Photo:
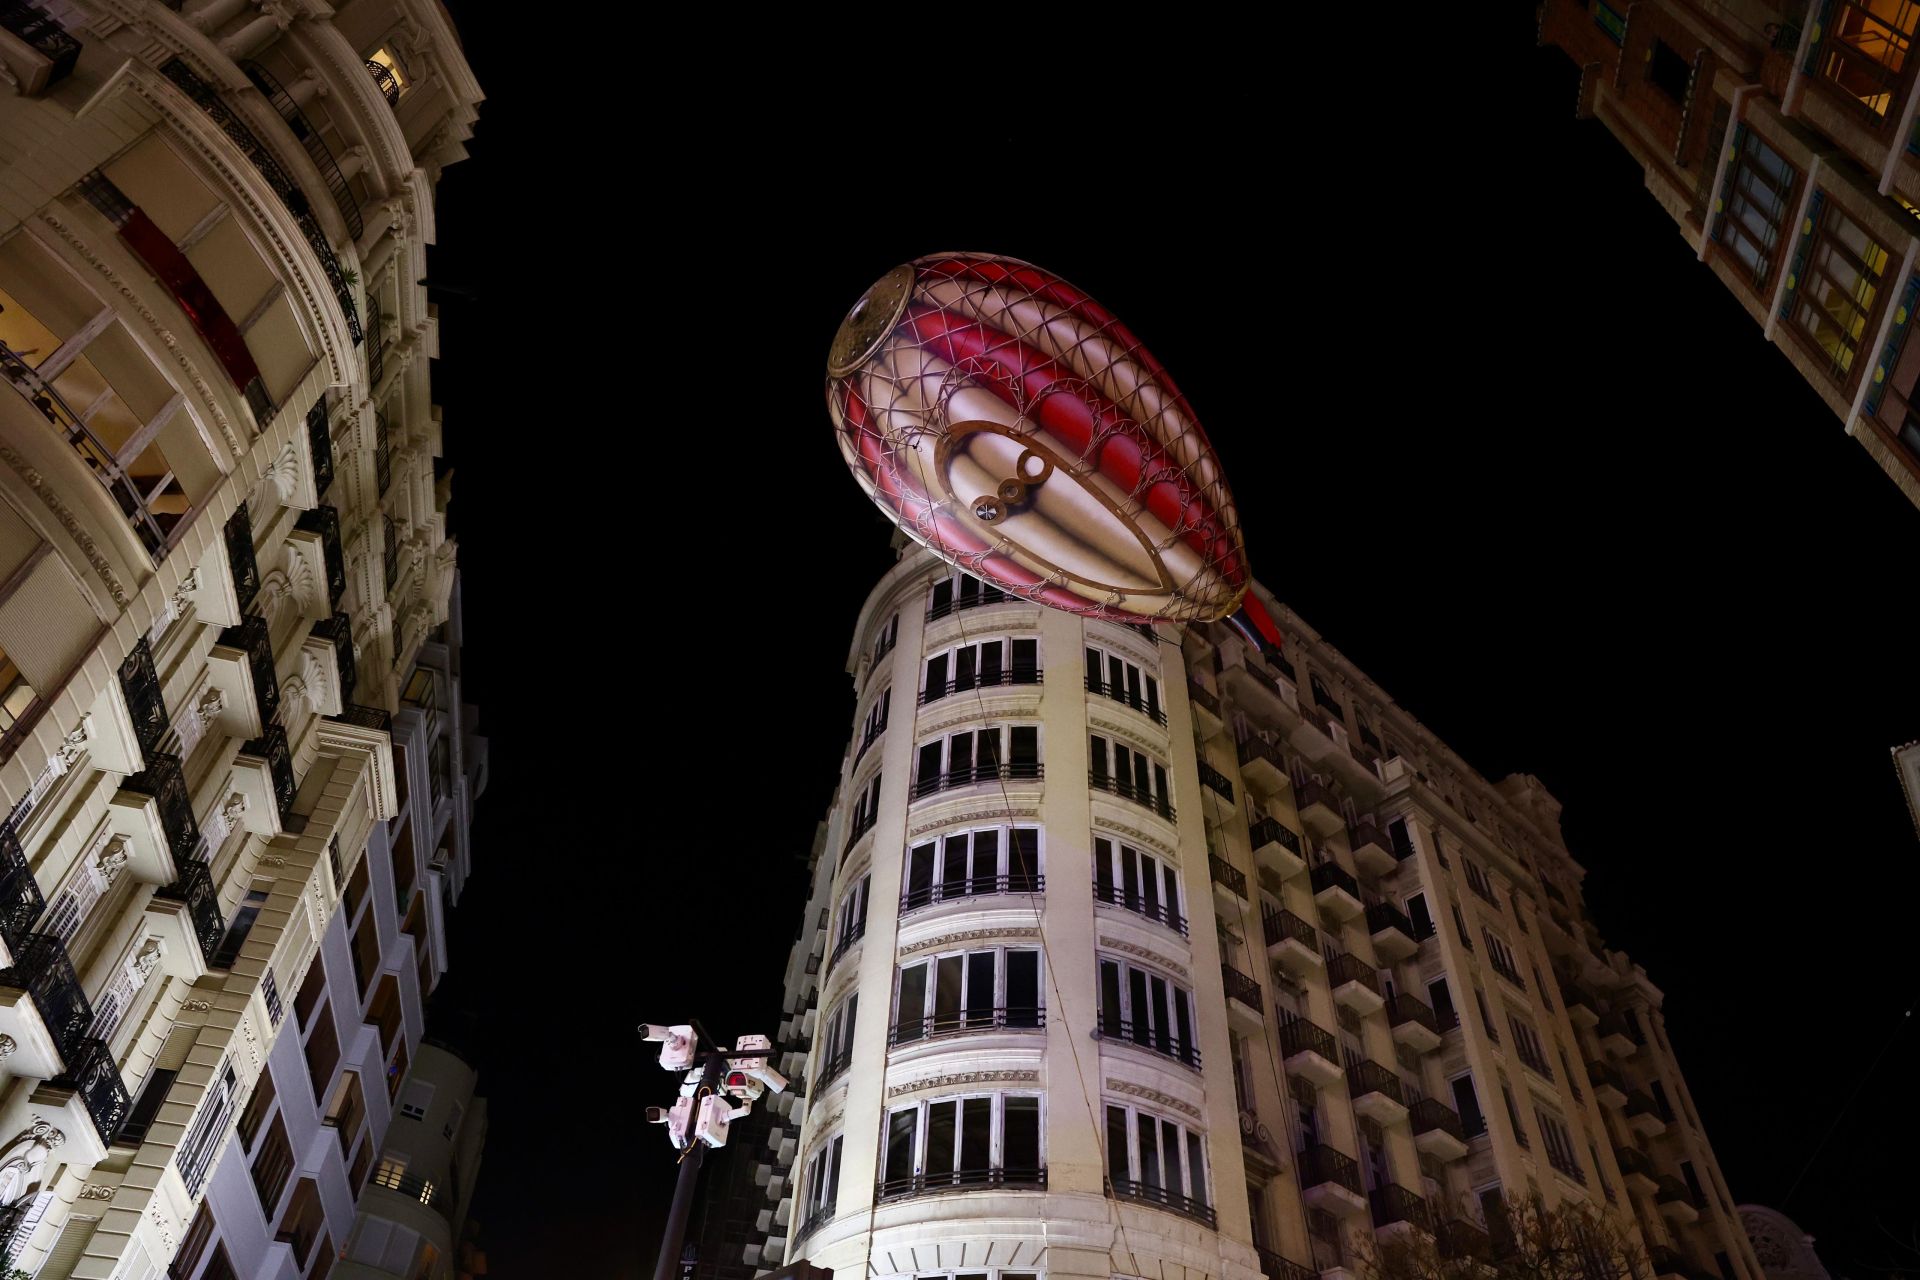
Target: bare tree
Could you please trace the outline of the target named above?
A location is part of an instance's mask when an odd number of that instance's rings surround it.
[[[1382,1242],[1373,1232],[1356,1235],[1354,1257],[1365,1280],[1631,1280],[1651,1274],[1645,1252],[1614,1216],[1583,1203],[1569,1202],[1550,1208],[1538,1197],[1509,1197],[1500,1211],[1491,1213],[1484,1233],[1459,1221],[1435,1223],[1435,1233],[1414,1230]]]

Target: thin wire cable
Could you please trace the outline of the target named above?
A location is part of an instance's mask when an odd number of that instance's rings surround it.
[[[1867,1070],[1827,1127],[1779,1205],[1780,1211],[1784,1213],[1805,1177],[1813,1166],[1823,1148],[1874,1074],[1889,1050],[1910,1022],[1916,1006],[1914,1002],[1909,1002],[1894,1030],[1883,1044]]]

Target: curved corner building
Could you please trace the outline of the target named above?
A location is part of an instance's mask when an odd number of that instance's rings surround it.
[[[1588,1201],[1615,1212],[1664,1277],[1758,1280],[1760,1274],[1664,1035],[1658,989],[1583,920],[1579,868],[1560,842],[1556,802],[1530,777],[1486,783],[1291,613],[1261,593],[1289,640],[1286,656],[1265,660],[1226,626],[1111,625],[1008,599],[911,548],[868,598],[849,659],[859,703],[837,801],[816,851],[812,896],[789,970],[785,1068],[800,1078],[765,1142],[764,1202],[746,1262],[763,1268],[804,1259],[849,1275],[968,1277],[1215,1275],[1235,1280],[1346,1276],[1366,1234],[1428,1231],[1447,1249],[1497,1242],[1503,1193]]]

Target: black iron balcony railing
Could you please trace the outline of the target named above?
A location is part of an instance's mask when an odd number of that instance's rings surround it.
[[[1378,975],[1375,969],[1350,953],[1340,952],[1327,956],[1327,968],[1329,984],[1335,990],[1349,982],[1356,982],[1376,995],[1380,994]]]
[[[903,1019],[890,1027],[888,1041],[891,1046],[970,1033],[997,1030],[1037,1030],[1045,1027],[1045,1010],[1037,1007],[994,1007],[961,1009],[910,1019]]]
[[[1627,1019],[1623,1012],[1617,1010],[1603,1015],[1598,1020],[1595,1030],[1597,1035],[1603,1039],[1615,1036],[1623,1037],[1637,1046],[1643,1044],[1643,1039],[1636,1025]]]
[[[836,1204],[830,1200],[814,1207],[802,1222],[792,1238],[796,1242],[803,1240],[829,1221],[835,1216]]]
[[[1320,947],[1318,929],[1286,908],[1263,907],[1262,920],[1265,943],[1270,947],[1289,939],[1299,942],[1318,955]]]
[[[1351,846],[1356,849],[1371,844],[1383,849],[1388,846],[1375,820],[1369,816],[1361,816],[1353,822],[1349,830],[1349,838]]]
[[[1492,1251],[1491,1242],[1487,1232],[1476,1225],[1459,1219],[1449,1219],[1440,1221],[1435,1232],[1437,1247],[1441,1257],[1449,1260],[1464,1259],[1490,1259]]]
[[[1278,750],[1271,744],[1257,737],[1248,737],[1235,744],[1238,761],[1243,768],[1257,761],[1261,761],[1270,765],[1284,777],[1287,773],[1287,767]]]
[[[1304,1052],[1311,1052],[1337,1065],[1340,1060],[1335,1038],[1330,1033],[1307,1019],[1295,1016],[1282,1021],[1279,1031],[1283,1060]]]
[[[310,410],[306,421],[310,451],[313,467],[316,494],[325,496],[335,476],[333,448],[327,403],[324,397],[315,402]]]
[[[1548,1161],[1552,1168],[1582,1186],[1586,1185],[1587,1179],[1577,1160],[1570,1151],[1559,1151],[1549,1145],[1547,1151]]]
[[[369,1180],[372,1184],[386,1188],[430,1207],[439,1208],[444,1199],[444,1190],[424,1177],[386,1168],[377,1170]]]
[[[1150,787],[1141,787],[1126,779],[1108,775],[1098,770],[1089,770],[1089,786],[1131,801],[1154,811],[1171,822],[1176,819],[1175,807],[1162,795],[1155,795]]]
[[[351,630],[351,617],[345,613],[336,613],[311,625],[310,634],[328,642],[332,647],[340,687],[339,691],[343,706],[350,697],[356,683],[357,675]]]
[[[1643,1090],[1632,1089],[1628,1091],[1624,1111],[1629,1118],[1644,1115],[1664,1120],[1653,1098]]]
[[[1305,1188],[1329,1184],[1338,1185],[1357,1195],[1365,1195],[1359,1167],[1353,1159],[1325,1144],[1312,1144],[1301,1150],[1298,1156],[1298,1173],[1300,1185]]]
[[[962,591],[950,599],[931,603],[926,614],[926,621],[934,621],[952,614],[978,607],[1000,603],[1013,599],[997,587],[982,584],[975,580],[967,579],[962,582]]]
[[[1595,1089],[1609,1088],[1623,1095],[1629,1092],[1628,1086],[1624,1078],[1608,1064],[1602,1061],[1588,1062],[1586,1068],[1589,1079]]]
[[[264,617],[253,616],[234,626],[224,628],[217,641],[222,645],[245,653],[254,688],[256,709],[262,725],[271,724],[278,709],[280,694],[268,622]]]
[[[1433,1009],[1424,1002],[1407,992],[1398,991],[1387,1001],[1387,1011],[1390,1025],[1396,1027],[1410,1023],[1420,1026],[1437,1035],[1443,1030]]]
[[[330,610],[338,610],[346,588],[346,571],[337,509],[330,505],[323,504],[300,513],[296,521],[296,529],[318,534],[322,542],[328,606]]]
[[[1094,894],[1096,901],[1120,907],[1165,924],[1184,936],[1188,935],[1188,922],[1180,913],[1176,904],[1158,900],[1149,901],[1138,891],[1129,892],[1120,885],[1102,883],[1096,878],[1094,885]]]
[[[95,1038],[84,1038],[78,1041],[75,1054],[69,1057],[67,1070],[52,1082],[55,1086],[72,1089],[81,1096],[103,1144],[111,1146],[126,1121],[131,1108],[131,1099],[110,1049],[103,1041]]]
[[[1258,1012],[1263,1009],[1259,985],[1255,979],[1224,962],[1222,966],[1223,985],[1227,998],[1237,1000]]]
[[[1367,1059],[1361,1059],[1347,1063],[1346,1076],[1351,1097],[1356,1100],[1368,1094],[1377,1093],[1396,1103],[1404,1105],[1404,1092],[1402,1083],[1396,1074],[1380,1064]]]
[[[1339,799],[1327,784],[1317,778],[1307,778],[1297,783],[1296,790],[1298,807],[1303,811],[1317,805],[1328,809],[1337,815],[1340,811]]]
[[[1655,1198],[1657,1203],[1679,1203],[1699,1210],[1701,1201],[1682,1180],[1671,1175],[1663,1175],[1657,1177]]]
[[[1390,903],[1381,900],[1366,907],[1365,916],[1369,934],[1374,934],[1395,930],[1406,936],[1409,940],[1418,941],[1420,937],[1416,932],[1413,924],[1404,913]]]
[[[910,888],[901,896],[902,913],[941,902],[995,894],[1030,894],[1044,892],[1045,877],[1036,873],[1014,873],[1002,875],[992,874],[968,877]]]
[[[1310,868],[1310,883],[1313,891],[1316,895],[1324,891],[1336,888],[1344,891],[1358,901],[1360,897],[1359,887],[1355,877],[1337,863],[1329,860]]]
[[[1114,1198],[1168,1209],[1212,1227],[1216,1222],[1215,1210],[1204,1200],[1174,1192],[1158,1184],[1131,1179],[1117,1181],[1107,1179],[1108,1193]]]
[[[1523,977],[1510,965],[1503,960],[1498,951],[1490,949],[1488,958],[1491,968],[1502,978],[1522,991],[1526,990],[1526,983]]]
[[[400,82],[391,69],[380,63],[370,59],[365,62],[366,68],[390,106],[397,106],[401,92]]]
[[[0,26],[47,58],[51,64],[45,87],[50,87],[70,74],[77,62],[81,45],[60,23],[34,5],[21,0],[0,0]]]
[[[851,1045],[849,1044],[827,1059],[822,1066],[816,1083],[816,1089],[824,1087],[849,1068],[852,1059]]]
[[[1036,761],[1025,761],[1001,763],[986,761],[916,778],[912,797],[919,798],[944,790],[985,782],[1013,780],[1017,781],[1038,780],[1044,777],[1044,766]]]
[[[843,854],[854,846],[863,836],[872,831],[877,822],[877,807],[873,810],[865,812],[856,811],[852,818],[848,835],[843,846]]]
[[[1412,1133],[1417,1136],[1424,1133],[1435,1131],[1447,1134],[1462,1142],[1467,1140],[1468,1135],[1460,1117],[1457,1113],[1435,1098],[1427,1097],[1416,1100],[1408,1110]]]
[[[1555,1078],[1553,1068],[1546,1060],[1543,1054],[1535,1051],[1534,1047],[1516,1033],[1514,1046],[1517,1054],[1524,1066],[1547,1081],[1551,1081]]]
[[[1490,884],[1481,875],[1468,875],[1467,880],[1470,888],[1475,894],[1494,907],[1498,908],[1500,904],[1496,893]]]
[[[374,453],[377,490],[381,497],[385,496],[391,484],[392,474],[392,450],[390,434],[390,424],[384,409],[375,411],[376,425],[376,447]]]
[[[232,581],[239,610],[244,614],[258,593],[260,580],[251,533],[250,519],[246,505],[241,503],[227,521],[223,530]]]
[[[1255,822],[1249,828],[1250,842],[1256,850],[1269,843],[1276,843],[1293,853],[1297,857],[1305,857],[1303,845],[1300,836],[1269,815]]]
[[[0,972],[0,985],[29,992],[48,1031],[64,1060],[78,1061],[83,1039],[92,1019],[92,1010],[62,941],[52,934],[31,933],[24,935],[19,946],[13,949],[13,967]]]
[[[377,303],[369,307],[364,346],[364,354],[368,371],[368,384],[370,388],[378,388],[384,371],[385,324],[384,314]],[[376,466],[378,467],[387,451],[383,444],[376,444]],[[384,411],[376,408],[376,424],[384,418]]]
[[[148,640],[143,635],[120,667],[119,678],[129,710],[136,739],[144,756],[155,751],[169,730],[170,724],[159,679],[155,669]]]
[[[1123,684],[1103,679],[1089,670],[1086,679],[1086,689],[1090,693],[1106,697],[1127,706],[1163,726],[1169,722],[1166,713],[1156,699],[1150,700],[1137,689],[1131,689]]]
[[[1201,760],[1196,763],[1200,782],[1205,786],[1213,790],[1229,802],[1233,801],[1235,796],[1233,784],[1225,775],[1205,761]]]
[[[957,676],[943,683],[930,686],[919,695],[919,704],[925,705],[959,693],[993,687],[1035,685],[1044,683],[1044,671],[1040,668],[1021,665],[994,671],[985,671]]]
[[[876,1185],[876,1200],[882,1203],[928,1195],[990,1189],[1015,1190],[1045,1190],[1047,1183],[1046,1169],[1042,1167],[1027,1170],[991,1168],[954,1170],[884,1179]]]
[[[297,790],[290,751],[284,728],[278,724],[271,724],[261,737],[247,741],[242,747],[241,754],[266,761],[271,779],[275,804],[283,826],[292,825],[293,805]]]
[[[190,859],[198,846],[200,833],[193,810],[191,796],[179,757],[155,751],[147,757],[145,770],[122,779],[122,790],[153,797],[157,804],[161,823],[170,851],[177,864]]]
[[[1369,1197],[1373,1223],[1376,1228],[1404,1222],[1423,1230],[1430,1230],[1430,1216],[1428,1206],[1423,1198],[1396,1184],[1389,1183],[1371,1190]]]
[[[1561,976],[1559,982],[1563,1002],[1569,1010],[1582,1007],[1588,1010],[1597,1020],[1600,1013],[1600,1007],[1594,995],[1579,983]]]
[[[44,909],[44,899],[25,857],[14,820],[10,817],[0,821],[0,936],[4,938],[10,950],[17,949]]]
[[[1207,711],[1217,719],[1222,718],[1221,704],[1218,696],[1190,677],[1187,684],[1190,700],[1196,705]]]
[[[1103,1012],[1098,1038],[1125,1041],[1154,1051],[1195,1069],[1201,1068],[1201,1054],[1197,1045],[1182,1039],[1166,1026],[1152,1027],[1143,1022],[1122,1019]]]
[[[312,212],[310,202],[270,150],[223,100],[217,89],[200,78],[178,57],[164,64],[159,70],[218,124],[224,134],[246,156],[285,205],[317,259],[343,313],[354,343],[359,343],[363,338],[357,305],[327,236]]]
[[[838,938],[826,964],[829,971],[842,959],[842,957],[864,938],[864,923],[841,934]]]
[[[195,859],[179,860],[177,878],[172,883],[157,890],[155,897],[181,902],[187,907],[193,930],[205,961],[210,965],[222,942],[226,929],[208,867]]]
[[[1283,1256],[1269,1250],[1256,1249],[1261,1271],[1266,1280],[1315,1280],[1319,1273],[1314,1269],[1287,1259]]]
[[[1216,855],[1209,854],[1209,867],[1211,879],[1216,883],[1223,885],[1233,893],[1244,899],[1248,897],[1247,881],[1244,874]]]
[[[382,709],[358,704],[351,704],[343,708],[338,716],[330,717],[335,721],[353,725],[361,728],[391,732],[391,714]]]
[[[1637,1147],[1616,1145],[1615,1149],[1616,1161],[1623,1175],[1632,1175],[1637,1174],[1651,1180],[1657,1181],[1650,1158]]]
[[[257,64],[249,61],[242,64],[242,69],[254,86],[264,94],[308,154],[346,224],[350,236],[357,242],[365,232],[359,203],[329,148],[299,106],[272,75]]]

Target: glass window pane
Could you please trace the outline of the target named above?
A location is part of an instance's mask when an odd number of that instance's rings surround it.
[[[926,1151],[923,1167],[930,1184],[941,1175],[950,1175],[955,1166],[957,1140],[958,1100],[929,1103]]]
[[[1039,1098],[1035,1097],[1007,1097],[1004,1106],[1002,1167],[1009,1171],[1037,1171],[1040,1166]]]
[[[1130,1181],[1128,1154],[1129,1140],[1127,1113],[1124,1108],[1109,1105],[1106,1110],[1107,1124],[1106,1140],[1108,1177],[1116,1183]]]
[[[1039,954],[1036,950],[1007,951],[1007,1022],[1009,1026],[1029,1027],[1037,1025],[1040,1001],[1039,982]]]

